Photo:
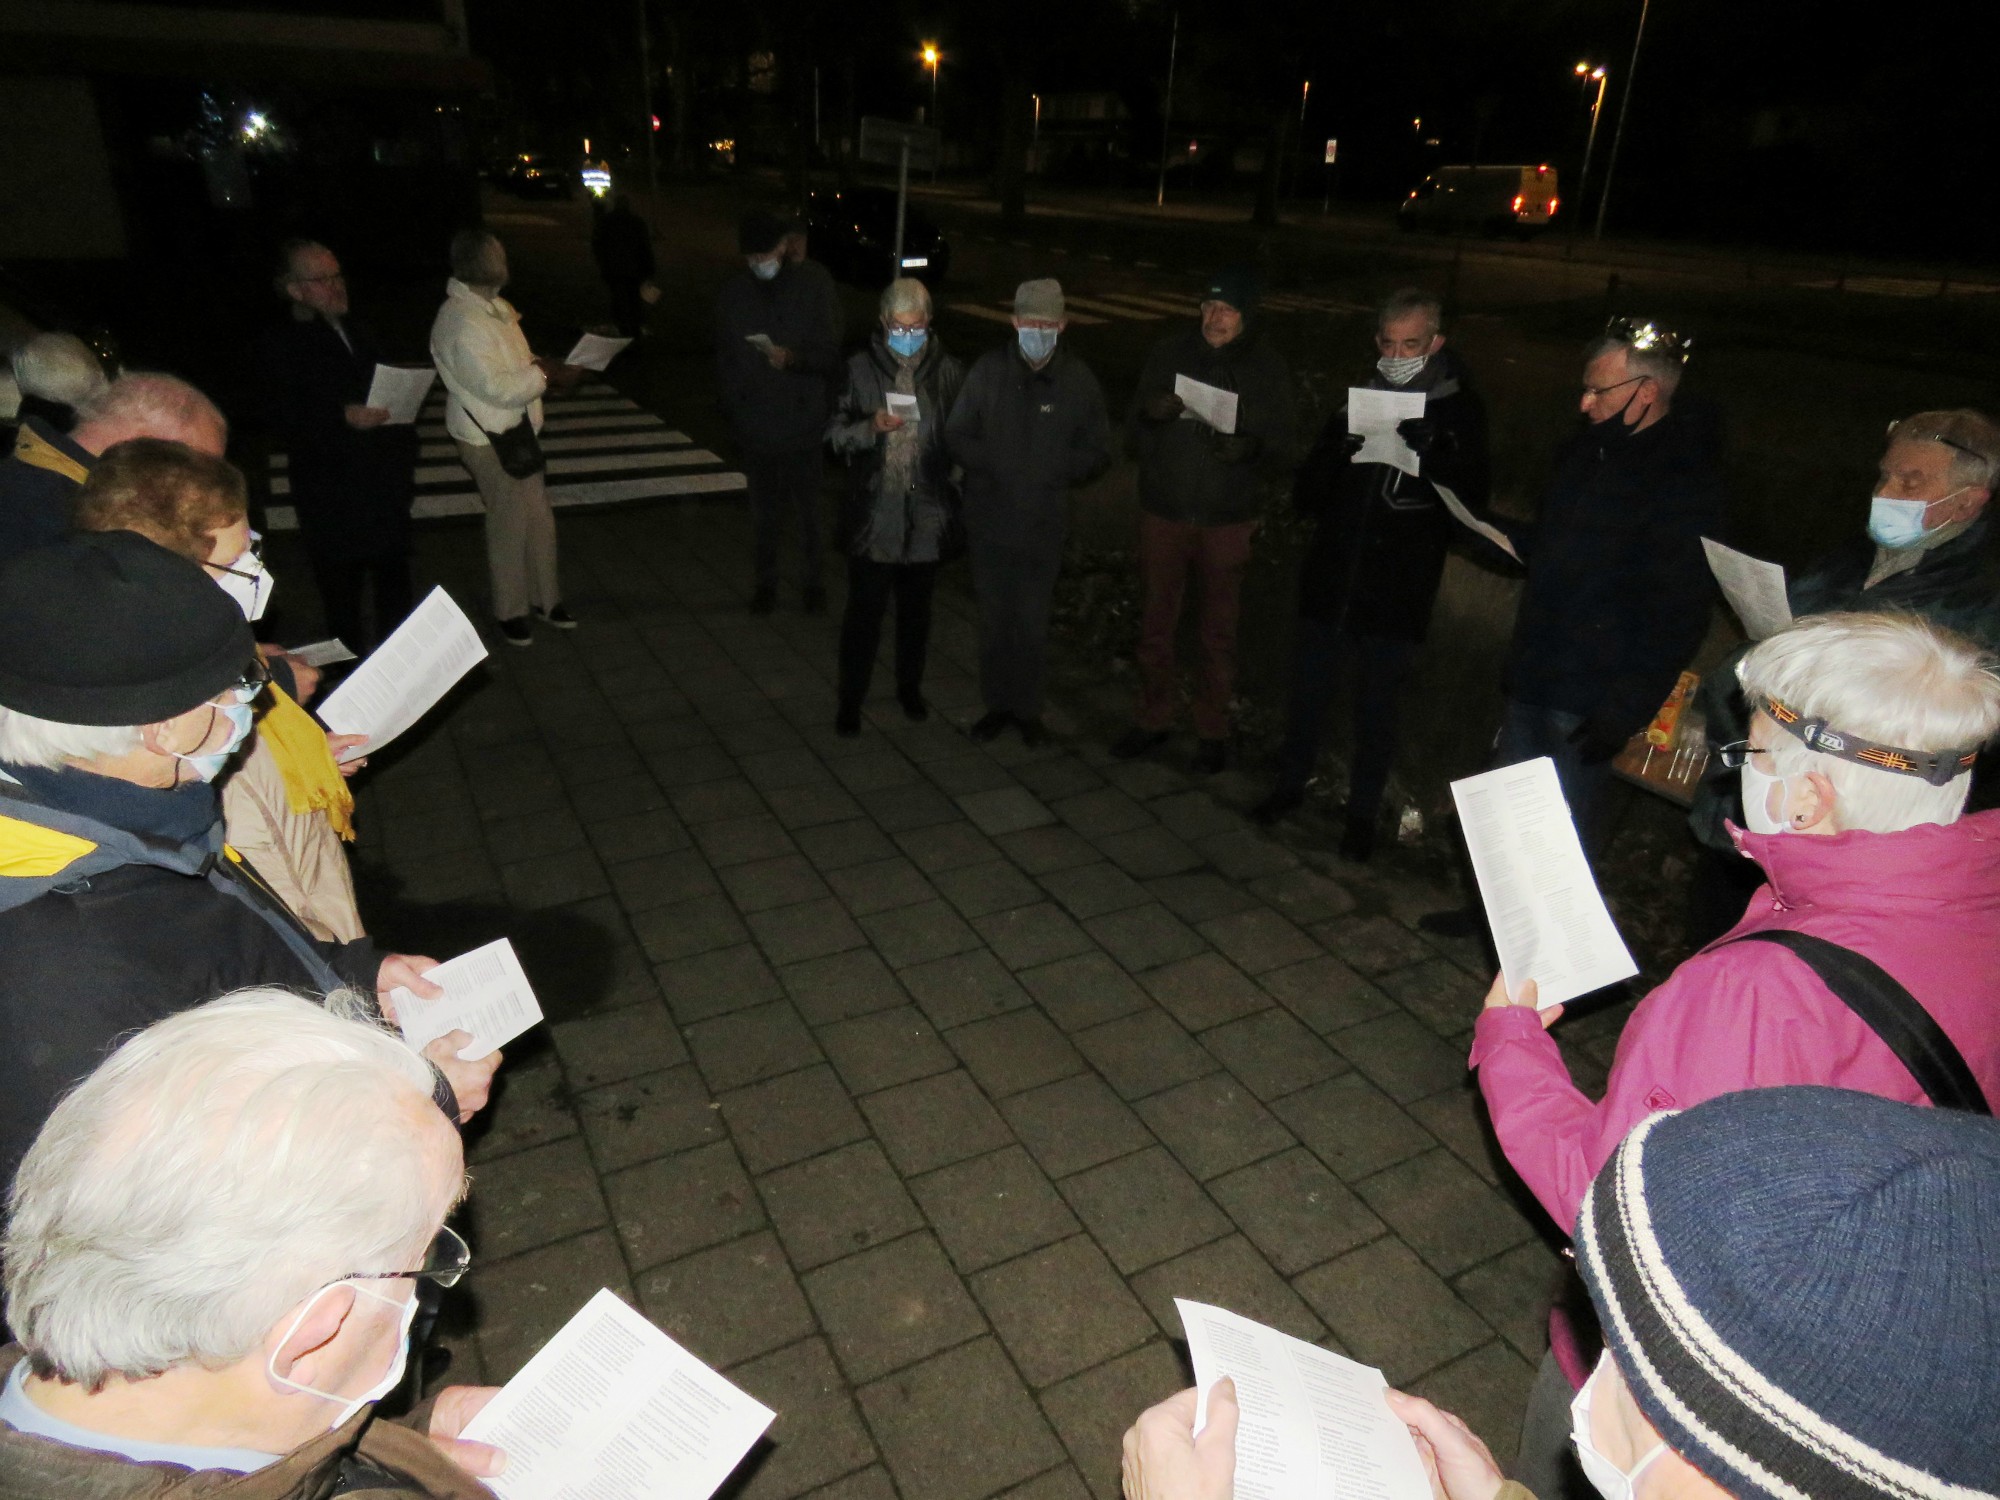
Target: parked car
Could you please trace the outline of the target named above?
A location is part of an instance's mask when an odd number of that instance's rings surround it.
[[[824,190],[811,194],[808,213],[810,252],[839,277],[862,285],[881,286],[898,275],[912,277],[934,287],[944,280],[952,252],[941,232],[911,204],[906,211],[900,267],[894,264],[896,193],[886,188],[863,187],[840,191]]]
[[[1440,232],[1475,231],[1491,235],[1511,234],[1526,240],[1548,229],[1559,207],[1558,175],[1554,166],[1544,165],[1442,166],[1411,191],[1398,210],[1398,226],[1408,231],[1421,227]]]
[[[568,198],[574,195],[577,175],[558,158],[550,154],[522,153],[502,162],[491,175],[494,185],[522,197]]]

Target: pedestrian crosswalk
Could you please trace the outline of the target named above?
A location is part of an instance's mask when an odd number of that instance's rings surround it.
[[[1156,323],[1175,318],[1195,318],[1199,307],[1199,293],[1178,297],[1149,293],[1092,290],[1086,293],[1065,292],[1068,323],[1081,327],[1100,326],[1113,321]],[[1326,314],[1368,313],[1374,310],[1366,304],[1295,293],[1273,293],[1262,298],[1261,307],[1268,312],[1287,314],[1311,313]],[[989,301],[957,301],[946,304],[948,309],[983,321],[1010,323],[1013,305],[1008,298]]]
[[[723,460],[607,384],[594,381],[568,396],[547,399],[541,441],[547,462],[547,486],[552,505],[561,508],[679,495],[743,490],[747,486],[743,474],[725,468]],[[483,511],[479,496],[444,428],[444,393],[435,387],[418,419],[419,451],[412,516],[421,519],[477,514]],[[270,504],[265,513],[266,528],[275,531],[296,529],[296,512],[284,499],[290,494],[289,455],[276,451],[269,458]]]

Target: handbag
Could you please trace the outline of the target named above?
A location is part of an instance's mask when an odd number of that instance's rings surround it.
[[[496,458],[505,473],[516,478],[530,477],[543,471],[545,459],[537,434],[525,409],[518,423],[504,432],[494,432],[481,425],[480,430],[486,434]]]

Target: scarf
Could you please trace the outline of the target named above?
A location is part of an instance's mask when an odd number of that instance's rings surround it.
[[[905,418],[903,426],[887,433],[882,462],[880,493],[885,497],[906,497],[915,478],[921,451],[921,423]],[[890,354],[896,365],[895,379],[886,389],[898,394],[914,396],[916,392],[916,368],[922,357],[921,349],[917,355],[906,358]]]
[[[333,829],[345,841],[354,841],[353,797],[327,744],[326,734],[320,725],[274,683],[269,688],[270,704],[258,722],[258,734],[270,749],[285,782],[288,803],[296,814],[323,811]]]

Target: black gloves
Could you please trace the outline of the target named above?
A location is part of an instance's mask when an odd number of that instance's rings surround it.
[[[1141,415],[1147,421],[1162,423],[1177,419],[1185,407],[1182,399],[1171,391],[1163,391],[1148,399],[1141,407]]]
[[[1227,434],[1212,432],[1209,439],[1211,450],[1220,462],[1233,464],[1254,461],[1261,452],[1262,440],[1254,434]]]
[[[1593,716],[1586,718],[1568,737],[1569,743],[1575,747],[1582,764],[1595,765],[1610,761],[1626,746],[1630,736],[1604,724]]]
[[[1341,451],[1343,458],[1351,459],[1365,446],[1366,438],[1363,434],[1349,432],[1342,438]]]
[[[1420,455],[1427,453],[1437,442],[1440,435],[1437,423],[1429,417],[1408,418],[1399,423],[1396,429],[1397,434],[1412,451]]]

